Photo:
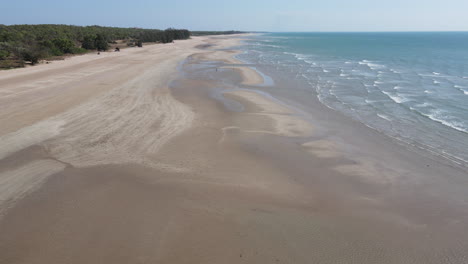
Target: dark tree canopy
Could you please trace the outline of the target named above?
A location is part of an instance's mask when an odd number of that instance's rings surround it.
[[[108,42],[106,38],[103,34],[97,34],[96,38],[95,39],[95,46],[98,51],[104,51],[108,50],[109,47]]]
[[[0,25],[0,68],[5,67],[10,67],[8,62],[14,61],[16,66],[20,65],[25,61],[35,63],[42,59],[53,56],[82,53],[88,50],[99,50],[103,51],[109,49],[109,43],[115,43],[116,40],[126,40],[141,46],[143,42],[150,42],[169,43],[175,40],[186,39],[190,38],[190,31],[170,28],[166,30],[131,28],[124,28],[93,26],[89,26],[83,27],[79,26],[59,25],[12,25],[10,26]]]

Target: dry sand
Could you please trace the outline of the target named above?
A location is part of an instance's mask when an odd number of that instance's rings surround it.
[[[297,110],[249,87],[263,82],[262,76],[232,57],[238,52],[224,49],[238,44],[239,39],[230,37],[198,37],[166,45],[154,45],[98,55],[86,55],[31,68],[0,72],[0,263],[313,263],[464,263],[468,246],[464,237],[467,217],[463,198],[456,204],[446,205],[430,181],[423,185],[410,185],[404,172],[409,167],[399,160],[400,155],[414,155],[398,150],[389,150],[387,162],[365,157],[359,151],[323,133],[323,124],[312,124]],[[231,111],[211,93],[221,88],[223,98],[242,104],[242,111]],[[363,130],[365,140],[380,139],[378,135]],[[429,169],[417,170],[416,176],[434,173]],[[384,140],[376,149],[393,149]],[[350,124],[346,129],[352,133],[362,128]],[[404,164],[396,170],[393,161]],[[426,161],[410,158],[419,165]],[[439,169],[435,172],[452,172],[447,169]],[[334,115],[324,111],[331,120]],[[185,74],[178,74],[178,66]]]

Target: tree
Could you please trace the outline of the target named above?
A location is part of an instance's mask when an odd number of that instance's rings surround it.
[[[21,58],[25,61],[29,61],[33,65],[38,63],[40,59],[45,57],[45,53],[41,50],[36,48],[27,48],[21,51]]]
[[[75,49],[75,45],[70,39],[62,38],[56,38],[58,39],[53,39],[52,42],[56,48],[57,47],[61,52],[66,53],[73,53],[74,47]]]
[[[10,55],[11,54],[9,44],[6,42],[0,42],[0,60],[2,60],[7,59]]]
[[[96,49],[95,43],[96,39],[96,37],[91,35],[88,35],[83,38],[82,47],[82,48],[90,50]]]
[[[12,25],[8,26],[0,24],[0,61],[1,59],[0,69],[5,65],[18,65],[12,67],[17,67],[24,64],[24,60],[32,63],[36,63],[41,59],[51,56],[58,56],[71,53],[81,53],[87,50],[107,50],[109,47],[109,43],[119,40],[131,40],[133,44],[130,45],[142,46],[144,42],[153,42],[168,43],[180,39],[186,39],[190,37],[190,31],[170,28],[166,30],[133,28],[118,28],[112,27],[90,26],[85,27],[64,25]]]
[[[104,51],[108,50],[109,46],[108,45],[107,40],[104,35],[101,34],[97,34],[95,42],[95,47],[100,51]]]

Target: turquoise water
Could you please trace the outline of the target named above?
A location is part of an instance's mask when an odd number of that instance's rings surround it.
[[[342,112],[372,128],[407,143],[444,157],[464,166],[468,165],[468,32],[445,32],[413,33],[275,33],[256,36],[246,42],[245,52],[240,58],[256,65],[260,69],[272,76],[282,76],[292,81],[299,80],[308,84],[300,89],[307,89],[325,105]],[[296,85],[291,85],[291,89],[298,89]]]

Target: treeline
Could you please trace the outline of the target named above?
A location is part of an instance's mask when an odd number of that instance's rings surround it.
[[[248,32],[236,31],[233,30],[229,31],[193,31],[192,30],[191,35],[196,36],[216,35],[222,35],[237,34],[241,34],[246,33]]]
[[[10,26],[0,25],[0,67],[6,68],[23,66],[25,61],[34,64],[42,59],[54,56],[60,56],[66,54],[77,54],[86,52],[89,50],[97,50],[104,51],[108,49],[112,43],[116,43],[117,40],[124,40],[130,45],[142,46],[142,43],[147,42],[169,43],[175,40],[186,39],[190,38],[191,32],[184,29],[176,29],[170,28],[165,30],[132,28],[126,28],[91,26],[49,25],[12,25]]]

